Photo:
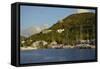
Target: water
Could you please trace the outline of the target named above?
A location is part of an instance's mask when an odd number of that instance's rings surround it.
[[[33,50],[21,51],[20,54],[20,62],[21,64],[32,63],[37,63],[46,62],[50,62],[65,61],[70,61],[85,60],[91,60],[95,59],[95,49],[44,49],[40,50]]]

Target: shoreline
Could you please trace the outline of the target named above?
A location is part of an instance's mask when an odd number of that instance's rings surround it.
[[[71,46],[69,47],[70,46],[63,48],[46,48],[49,49],[69,49],[67,48],[71,49],[75,48],[80,49],[95,49],[95,46],[87,47],[77,47]],[[31,50],[39,50],[39,49],[31,47],[20,47],[20,50],[24,51]]]
[[[36,48],[30,47],[20,47],[20,50],[24,51],[25,50],[38,50]]]

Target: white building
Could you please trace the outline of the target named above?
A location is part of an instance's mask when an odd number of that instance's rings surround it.
[[[59,33],[61,33],[65,30],[63,29],[58,29],[57,32]]]

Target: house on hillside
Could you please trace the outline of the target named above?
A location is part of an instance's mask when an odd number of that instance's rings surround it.
[[[57,32],[59,33],[61,33],[65,30],[63,29],[58,29]]]

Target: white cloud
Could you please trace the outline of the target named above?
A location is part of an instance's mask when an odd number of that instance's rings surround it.
[[[77,9],[77,13],[81,13],[90,12],[92,11],[85,9]]]

